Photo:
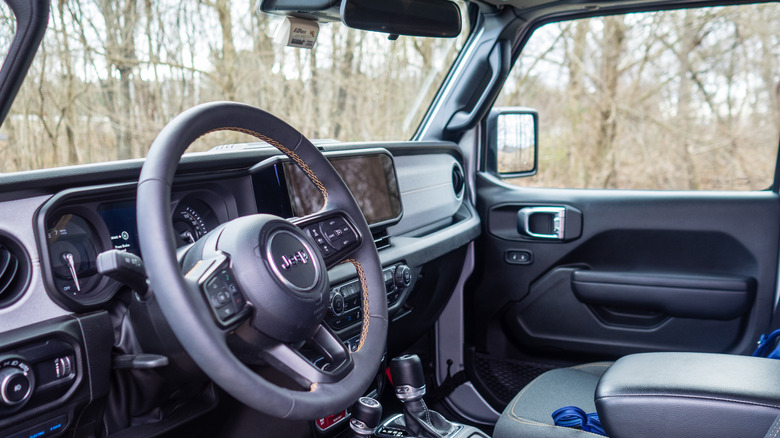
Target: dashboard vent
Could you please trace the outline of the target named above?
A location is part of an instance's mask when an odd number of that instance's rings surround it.
[[[7,307],[18,299],[26,289],[29,278],[30,266],[27,254],[18,243],[8,237],[0,235],[0,307]]]
[[[463,194],[464,189],[465,185],[465,179],[462,167],[458,163],[454,163],[452,171],[452,181],[453,189],[457,198],[460,198]]]

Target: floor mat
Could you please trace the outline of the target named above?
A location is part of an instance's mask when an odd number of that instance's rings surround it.
[[[550,365],[524,361],[504,360],[497,360],[476,352],[473,357],[475,375],[479,389],[487,393],[486,399],[500,412],[524,386],[543,373],[557,367]]]

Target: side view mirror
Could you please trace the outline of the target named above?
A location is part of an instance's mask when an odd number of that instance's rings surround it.
[[[487,168],[503,178],[530,176],[536,174],[538,161],[538,112],[534,109],[519,107],[504,107],[491,110],[487,121],[488,141]]]

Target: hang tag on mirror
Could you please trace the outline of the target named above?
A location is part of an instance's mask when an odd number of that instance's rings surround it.
[[[273,39],[275,43],[289,47],[293,47],[307,49],[312,49],[316,42],[319,31],[319,27],[318,22],[314,21],[291,17],[285,17],[277,29]]]

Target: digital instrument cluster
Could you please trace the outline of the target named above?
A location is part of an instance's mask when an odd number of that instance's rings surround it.
[[[102,252],[114,249],[141,256],[137,227],[137,207],[134,199],[83,202],[80,196],[76,202],[63,202],[44,214],[45,220],[42,256],[46,285],[51,295],[67,307],[80,310],[109,301],[120,285],[97,271],[97,258]],[[228,218],[220,218],[213,206],[203,198],[215,198],[201,193],[193,193],[185,196],[174,205],[171,220],[175,232],[177,248],[194,243]],[[97,195],[98,200],[105,195]]]

